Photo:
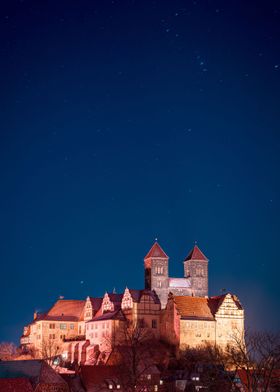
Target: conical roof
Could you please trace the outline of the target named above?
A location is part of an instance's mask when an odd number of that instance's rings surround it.
[[[151,257],[160,258],[168,258],[167,254],[165,253],[158,243],[159,242],[155,242],[148,253],[145,257],[144,259],[151,258]]]
[[[201,260],[208,261],[207,257],[206,257],[198,247],[196,244],[185,259],[184,261],[191,260],[196,260],[200,261]]]

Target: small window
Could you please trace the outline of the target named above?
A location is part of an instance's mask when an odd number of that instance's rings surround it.
[[[72,329],[74,329],[74,324],[70,324],[70,329],[74,330]]]
[[[152,328],[157,328],[157,320],[153,319],[152,322]]]
[[[145,325],[144,320],[145,319],[138,319],[138,327],[140,328],[144,328]]]
[[[60,329],[63,330],[67,329],[67,324],[66,323],[62,323],[61,325],[60,323]]]

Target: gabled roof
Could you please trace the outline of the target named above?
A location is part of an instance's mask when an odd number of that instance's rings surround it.
[[[80,373],[82,381],[86,388],[88,390],[99,385],[107,386],[105,385],[108,384],[108,380],[112,380],[116,381],[119,377],[120,370],[119,366],[115,366],[99,365],[95,366],[89,365],[82,365]]]
[[[88,322],[98,321],[105,320],[121,320],[125,321],[126,319],[124,315],[121,310],[122,309],[118,309],[112,312],[107,312],[101,315],[98,315]]]
[[[43,319],[49,320],[68,321],[78,321],[80,320],[83,313],[85,302],[85,300],[65,300],[59,299],[47,313],[45,317]]]
[[[0,391],[5,392],[33,392],[33,389],[31,384],[28,378],[0,378]]]
[[[132,289],[128,289],[133,301],[139,303],[141,299],[142,295],[147,295],[151,297],[154,301],[154,303],[160,303],[159,299],[155,291],[153,290],[144,289],[140,290]]]
[[[174,302],[178,311],[182,318],[193,319],[197,319],[214,320],[214,315],[210,306],[208,298],[199,297],[185,296],[173,296]]]
[[[167,254],[165,253],[158,243],[159,242],[155,242],[148,253],[145,257],[144,259],[151,258],[151,257],[160,258],[168,258]]]
[[[42,383],[65,384],[65,382],[45,361],[41,360],[18,360],[14,361],[0,361],[0,378],[14,378],[12,379],[24,378],[29,379],[33,387],[38,384]]]
[[[198,247],[196,244],[194,247],[187,256],[184,261],[191,260],[196,260],[201,261],[199,260],[208,261],[208,259],[207,258]]]
[[[229,293],[227,293],[217,296],[213,296],[209,298],[209,303],[214,313],[216,313],[222,304],[226,296],[230,296],[239,310],[241,310],[243,309],[241,304],[238,298],[234,295]]]
[[[123,294],[112,293],[108,293],[108,295],[110,299],[110,301],[114,303],[115,304],[120,304],[122,300]]]
[[[100,307],[102,304],[103,298],[89,297],[90,303],[91,301],[92,309],[95,311],[97,311]]]
[[[213,320],[215,315],[219,309],[223,302],[226,296],[230,295],[232,299],[235,303],[238,309],[242,310],[242,307],[237,297],[235,295],[229,294],[225,294],[208,298],[187,296],[175,296],[171,295],[171,299],[172,297],[179,313],[182,318],[191,319],[204,319]]]

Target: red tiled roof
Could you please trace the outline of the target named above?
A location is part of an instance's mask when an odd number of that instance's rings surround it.
[[[123,294],[112,293],[108,293],[108,295],[110,299],[110,301],[114,303],[114,304],[118,304],[119,302],[119,305],[122,301]]]
[[[119,371],[119,367],[117,366],[97,365],[99,366],[82,365],[80,373],[82,381],[86,388],[86,390],[88,390],[93,387],[99,385],[105,384],[107,379],[108,380],[117,380],[118,378]]]
[[[122,309],[118,309],[112,312],[107,312],[103,314],[99,315],[98,313],[91,321],[90,319],[90,322],[94,321],[109,320],[126,320],[126,319],[123,314],[121,310]]]
[[[174,301],[176,305],[176,307],[180,314],[182,318],[189,318],[210,319],[214,319],[214,316],[223,302],[225,298],[228,294],[225,294],[208,298],[187,296],[173,296]],[[235,295],[229,294],[232,298],[238,308],[239,309],[243,309],[238,299]]]
[[[141,299],[142,295],[147,295],[153,298],[154,302],[156,303],[160,303],[159,299],[155,291],[153,290],[144,289],[140,290],[133,289],[129,289],[129,291],[134,302],[135,302],[139,303]]]
[[[196,244],[185,259],[185,261],[190,260],[196,260],[200,261],[201,260],[208,261],[207,257],[206,257],[198,247]]]
[[[30,382],[27,378],[0,378],[0,392],[33,392],[33,390],[32,386]]]
[[[99,309],[102,304],[102,302],[103,298],[89,297],[93,310],[96,311]]]
[[[53,306],[47,313],[44,319],[50,320],[53,319],[53,320],[78,321],[83,313],[85,302],[84,300],[58,300]]]
[[[254,375],[254,370],[252,369],[237,369],[237,374],[241,382],[241,383],[246,389],[247,390],[249,382],[250,380],[251,386],[256,383],[256,381]],[[273,369],[272,372],[270,385],[275,387],[280,385],[280,369]],[[259,373],[257,373],[257,380],[259,380],[258,384],[260,387],[265,385],[268,381],[269,373],[265,371],[259,371]]]
[[[241,304],[239,300],[236,296],[229,293],[227,293],[217,296],[213,296],[209,298],[209,304],[214,313],[216,313],[222,303],[227,295],[230,295],[232,299],[236,305],[238,309],[242,310],[243,309]]]
[[[34,388],[40,383],[65,384],[64,380],[60,376],[54,369],[43,360],[16,360],[14,361],[0,361],[0,379],[14,379],[25,378],[29,380]]]
[[[165,253],[158,243],[159,242],[155,242],[148,253],[145,257],[144,259],[146,259],[152,257],[164,258],[168,258],[167,254]]]
[[[177,309],[182,318],[187,318],[194,319],[192,318],[205,319],[214,320],[214,314],[209,303],[209,299],[201,297],[183,296],[174,296],[173,298]]]

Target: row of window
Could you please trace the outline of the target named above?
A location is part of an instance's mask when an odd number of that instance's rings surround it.
[[[187,328],[191,328],[191,329],[195,328],[196,330],[196,328],[201,329],[201,328],[205,329],[208,328],[212,328],[213,330],[214,326],[214,323],[209,323],[203,322],[205,323],[199,322],[194,322],[188,323],[187,321],[186,326]]]
[[[49,334],[49,339],[51,340],[56,339],[56,334]],[[60,339],[63,340],[66,338],[66,335],[60,335]]]
[[[113,390],[114,389],[114,385],[113,384],[109,384],[108,386],[109,390]],[[154,390],[155,392],[159,391],[158,386],[159,385],[154,385]],[[118,391],[121,387],[119,384],[116,384],[116,388]],[[163,383],[162,379],[161,381],[160,379],[160,385],[164,384]]]
[[[195,276],[198,277],[204,277],[204,269],[201,267],[199,267],[195,269]],[[186,276],[189,277],[190,275],[190,271],[187,267],[186,272]]]
[[[147,326],[144,319],[140,319],[139,318],[138,323],[139,328],[145,328]],[[157,327],[157,321],[156,319],[152,319],[151,326],[154,329],[158,328]]]
[[[99,329],[99,325],[102,329],[108,328],[107,329],[110,327],[110,323],[108,322],[102,322],[101,324],[96,322],[95,323],[87,324],[86,327],[87,330],[92,329],[90,330],[95,329]]]
[[[159,275],[162,275],[164,272],[164,267],[162,266],[156,266],[155,269],[155,273]]]
[[[202,336],[201,333],[196,333],[195,336],[197,337],[201,337]],[[206,338],[210,338],[210,333],[208,332],[206,336],[208,337]]]
[[[104,331],[99,335],[104,338],[105,337],[109,337],[109,331],[107,330],[105,331]],[[96,338],[98,338],[98,334],[99,336],[98,332],[94,332],[96,333],[90,333],[89,336],[91,339]]]
[[[57,323],[50,323],[49,325],[49,329],[61,328],[59,329],[64,330],[68,329],[67,328],[67,324],[65,323],[55,324]],[[74,324],[70,324],[69,327],[70,329],[74,329]]]

